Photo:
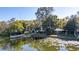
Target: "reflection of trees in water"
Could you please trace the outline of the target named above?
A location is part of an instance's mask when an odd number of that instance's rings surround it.
[[[22,46],[26,44],[27,44],[29,43],[25,40],[23,39],[19,39],[15,41],[13,41],[12,40],[11,45],[14,50],[22,50]]]
[[[52,43],[50,41],[42,40],[33,40],[30,45],[30,47],[35,48],[41,51],[52,51],[59,50],[59,46],[55,46],[53,45],[52,47]]]
[[[65,46],[67,47],[66,48],[70,51],[79,51],[79,45],[78,47],[74,45],[69,44]]]
[[[40,51],[54,51],[52,50],[56,51],[54,50],[59,50],[59,46],[55,46],[53,45],[52,47],[52,43],[50,41],[42,40],[36,40],[32,39],[34,40],[30,39],[20,39],[13,42],[12,40],[11,45],[11,47],[15,49],[13,50],[22,50],[22,46],[26,44],[29,44],[29,47],[34,48]]]
[[[2,45],[3,49],[7,49],[8,47],[8,50],[22,50],[22,46],[26,44],[30,44],[29,47],[34,48],[40,51],[48,51],[55,50],[59,50],[59,47],[58,46],[54,46],[54,44],[52,47],[52,43],[50,41],[44,40],[36,40],[32,39],[34,40],[30,39],[17,39],[19,40],[11,41],[7,41],[7,43],[5,39],[5,42],[4,40]],[[55,41],[55,45],[58,45],[56,43]]]
[[[0,43],[0,48],[4,50],[8,50],[12,51],[10,50],[16,51],[23,50],[22,46],[23,48],[23,45],[28,45],[29,43],[29,47],[28,48],[33,48],[38,50],[39,51],[58,51],[60,48],[60,42],[59,44],[57,40],[56,42],[55,38],[54,40],[46,39],[41,39],[37,40],[33,39],[18,39],[14,41],[10,41],[9,39],[4,39],[6,40],[1,40]],[[74,51],[79,50],[79,47],[78,47],[74,45],[65,45],[65,46],[67,50]],[[27,48],[25,49],[27,50]]]
[[[10,42],[9,38],[3,38],[0,42],[0,48],[4,50],[8,50],[12,47],[10,47]]]

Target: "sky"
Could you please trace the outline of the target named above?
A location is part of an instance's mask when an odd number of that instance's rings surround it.
[[[0,21],[7,21],[11,19],[12,18],[16,18],[18,20],[31,20],[36,18],[35,13],[37,11],[38,7],[0,7]],[[54,12],[53,10],[52,14],[57,15],[58,15],[59,18],[61,18],[72,15],[73,13],[73,15],[77,13],[78,10],[79,12],[79,7],[54,7]]]

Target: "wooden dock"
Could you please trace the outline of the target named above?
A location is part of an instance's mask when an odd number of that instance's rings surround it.
[[[16,40],[16,38],[28,38],[32,36],[30,34],[26,35],[25,34],[22,34],[18,35],[10,36],[10,40]]]

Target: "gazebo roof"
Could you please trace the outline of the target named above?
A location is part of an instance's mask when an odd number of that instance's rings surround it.
[[[79,32],[79,29],[75,30],[78,32]]]
[[[65,31],[63,29],[57,28],[56,27],[55,31]]]

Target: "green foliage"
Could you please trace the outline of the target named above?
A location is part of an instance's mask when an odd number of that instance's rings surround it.
[[[54,11],[53,7],[42,7],[38,8],[35,14],[36,14],[37,20],[28,20],[30,21],[22,20],[15,20],[15,18],[10,19],[10,21],[8,22],[1,21],[0,24],[0,35],[5,35],[3,36],[8,35],[8,36],[12,33],[16,34],[17,33],[25,33],[25,31],[32,33],[30,32],[34,31],[42,29],[41,28],[47,32],[52,33],[50,32],[54,32],[54,29],[58,28],[65,29],[65,30],[74,32],[75,30],[79,29],[79,14],[77,15],[72,15],[70,18],[68,17],[61,19],[59,19],[57,15],[52,15],[53,9]],[[66,20],[69,19],[68,21]]]
[[[64,28],[68,33],[70,33],[74,34],[77,28],[76,23],[76,17],[77,16],[73,15],[71,17]]]
[[[15,33],[15,31],[19,32],[23,32],[24,28],[22,22],[17,20],[13,22],[10,24],[10,30],[13,30]]]
[[[44,24],[45,22],[43,23],[43,21],[49,21],[47,19],[52,17],[50,16],[53,10],[53,7],[40,7],[40,8],[38,8],[37,12],[35,13],[38,21],[41,21],[39,22],[40,24],[39,24],[41,29],[42,28],[42,25],[43,27],[45,26],[49,26],[49,24],[47,24],[47,23],[49,23],[50,21],[49,22],[46,22],[46,24]],[[43,25],[44,24],[44,26]],[[47,25],[46,25],[47,24]]]
[[[65,19],[58,19],[56,23],[55,21],[56,25],[56,28],[60,28],[63,29],[67,22]]]
[[[38,21],[39,20],[40,20],[39,24],[40,22],[40,28],[44,28],[42,29],[45,30],[45,31],[50,33],[55,31],[53,30],[57,28],[62,28],[63,29],[66,24],[67,21],[64,19],[58,19],[57,15],[52,15],[53,7],[41,7],[39,8],[38,9],[36,13],[35,13]]]
[[[47,20],[42,21],[42,26],[46,33],[49,34],[50,32],[50,34],[54,31],[55,27],[53,19],[53,16],[52,15],[47,18],[45,19]]]
[[[47,18],[49,15],[50,17],[51,12],[52,14],[53,8],[54,7],[41,7],[39,8],[38,9],[36,13],[35,13],[38,20],[43,20]]]

